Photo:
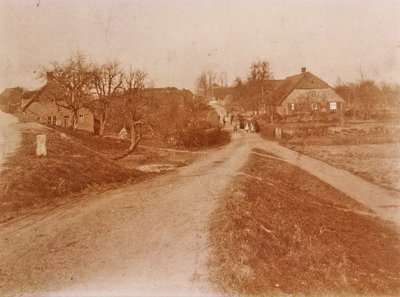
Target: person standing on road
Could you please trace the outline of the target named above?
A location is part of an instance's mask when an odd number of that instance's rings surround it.
[[[249,126],[247,122],[245,126],[245,131],[248,132],[249,132]]]

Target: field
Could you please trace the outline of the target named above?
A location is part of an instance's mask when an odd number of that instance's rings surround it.
[[[224,293],[231,296],[278,296],[282,295],[319,296],[331,295],[338,296],[361,295],[400,295],[399,275],[400,271],[400,244],[398,227],[372,216],[369,210],[349,197],[296,167],[278,160],[252,155],[242,171],[248,175],[235,177],[227,194],[221,201],[215,213],[211,229],[212,237],[213,257],[209,264],[213,273],[212,278]]]
[[[400,190],[400,131],[399,126],[367,123],[365,124],[349,125],[346,127],[335,127],[331,128],[321,135],[313,135],[313,133],[307,133],[295,134],[289,138],[283,139],[280,144],[298,152],[307,155],[325,162],[338,168],[346,170],[375,184],[391,189]]]

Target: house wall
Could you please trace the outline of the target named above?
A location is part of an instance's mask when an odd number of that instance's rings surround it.
[[[303,103],[311,106],[311,103],[318,103],[317,108],[320,112],[330,112],[329,106],[330,102],[336,102],[337,110],[342,110],[344,101],[334,90],[330,88],[324,89],[296,89],[291,92],[287,98],[283,101],[281,105],[276,107],[276,112],[281,115],[289,115],[294,113],[299,112],[299,104]],[[293,111],[290,107],[293,102],[295,105],[295,110]]]
[[[39,101],[31,104],[25,111],[24,117],[28,120],[37,121],[54,125],[66,127],[70,127],[72,123],[70,122],[71,116],[71,110],[61,108],[57,106],[52,102],[45,102]],[[77,129],[89,131],[94,133],[94,117],[92,113],[86,108],[81,108],[78,112],[78,124]]]

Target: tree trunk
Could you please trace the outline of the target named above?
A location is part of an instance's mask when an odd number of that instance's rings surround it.
[[[102,115],[100,119],[100,124],[99,135],[103,137],[104,136],[105,128],[107,121],[107,115]]]
[[[135,124],[131,124],[131,145],[129,149],[131,149],[134,145],[136,141],[136,135]]]
[[[77,110],[72,110],[71,114],[72,120],[71,118],[71,122],[74,132],[77,128],[78,124],[78,119]]]
[[[138,136],[137,133],[135,129],[135,124],[131,124],[131,145],[128,150],[119,155],[111,157],[112,160],[116,160],[121,159],[127,156],[132,153],[138,144],[141,138],[141,134],[140,132]]]

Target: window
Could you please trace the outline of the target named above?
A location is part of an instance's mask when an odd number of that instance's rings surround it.
[[[56,125],[56,123],[57,117],[55,116],[48,116],[47,124],[48,123],[50,125]]]
[[[330,110],[337,110],[337,102],[331,102],[329,103],[330,105]]]
[[[295,109],[295,103],[291,103],[291,110],[294,111]]]

